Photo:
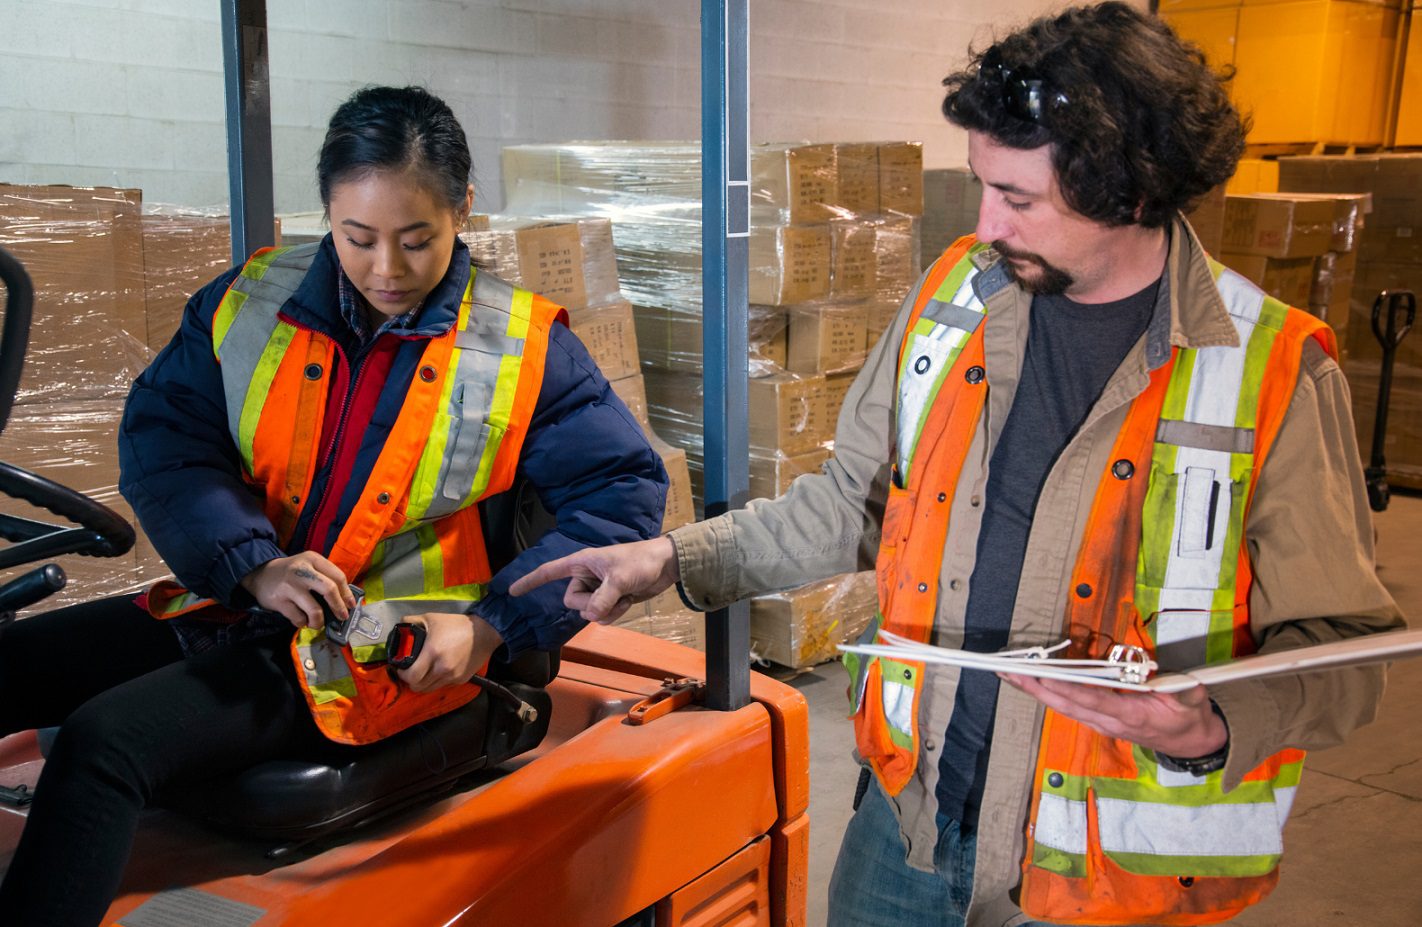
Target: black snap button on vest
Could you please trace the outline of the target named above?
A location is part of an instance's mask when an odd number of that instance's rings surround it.
[[[914,362],[914,372],[921,375],[927,372],[931,366],[931,359],[926,355],[921,355]]]
[[[970,505],[973,507],[979,507],[981,504],[981,496],[973,495],[970,500]]]
[[[299,504],[300,500],[300,496],[294,495],[290,497],[290,502],[294,505]]]
[[[955,578],[950,580],[949,585],[951,590],[958,590],[962,585],[960,580]]]
[[[379,504],[384,505],[389,503],[390,499],[390,494],[387,492],[383,492],[378,495],[377,500]]]
[[[919,592],[927,592],[928,588],[927,584],[920,582],[917,587]]]
[[[1130,460],[1122,458],[1114,462],[1111,469],[1114,476],[1118,479],[1123,480],[1131,478],[1134,473],[1134,465]]]
[[[946,493],[939,493],[937,496],[937,501],[941,503],[946,501]]]
[[[1081,583],[1076,588],[1076,594],[1082,598],[1087,598],[1091,596],[1093,591],[1091,586],[1086,583]]]
[[[967,370],[965,374],[965,380],[971,384],[976,384],[981,382],[985,376],[984,368],[975,364]]]
[[[307,379],[313,381],[318,380],[322,377],[323,369],[321,365],[316,363],[311,363],[306,366],[304,370],[304,374]]]
[[[903,670],[903,676],[905,680],[912,680],[912,671],[907,668]]]
[[[1192,886],[1195,880],[1194,877],[1183,876],[1178,878],[1178,881],[1182,886],[1187,888]]]
[[[1053,788],[1060,788],[1064,782],[1064,776],[1059,772],[1052,772],[1048,778],[1048,784]]]
[[[433,382],[436,378],[437,374],[435,370],[432,366],[427,365],[421,367],[419,373],[422,380],[426,382]]]

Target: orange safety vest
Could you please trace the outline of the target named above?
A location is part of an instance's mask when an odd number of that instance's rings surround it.
[[[1243,533],[1254,484],[1294,393],[1304,344],[1310,337],[1335,354],[1331,331],[1322,322],[1264,295],[1244,278],[1211,261],[1218,290],[1242,338],[1238,347],[1177,348],[1131,405],[1097,489],[1063,615],[1062,634],[1073,641],[1072,656],[1101,657],[1116,642],[1142,647],[1166,670],[1226,661],[1255,649],[1249,626],[1250,561]],[[1240,786],[1225,796],[1220,772],[1199,776],[1162,769],[1151,750],[1103,735],[1047,709],[1034,779],[1020,902],[1027,915],[1056,922],[1083,924],[1203,924],[1224,920],[1265,896],[1276,882],[1282,830],[1302,768],[1303,752],[1284,749],[1247,774]],[[879,613],[862,640],[873,642],[880,628],[926,643],[931,639],[951,500],[988,393],[982,325],[987,297],[980,274],[993,260],[989,249],[969,237],[956,241],[934,266],[916,298],[899,356],[896,456],[877,563]],[[918,718],[924,665],[850,655],[857,747],[889,794],[898,794],[914,774],[919,756]]]
[[[349,647],[335,645],[322,630],[302,629],[292,636],[291,653],[312,714],[326,737],[348,745],[370,743],[468,703],[480,690],[470,683],[416,694],[386,673],[385,640],[391,627],[403,618],[429,612],[464,612],[483,595],[491,576],[477,502],[510,488],[541,385],[551,325],[566,321],[566,311],[541,297],[472,268],[456,321],[449,331],[428,341],[403,406],[356,504],[327,557],[365,591],[364,628],[353,628]],[[285,320],[279,311],[305,278],[320,244],[259,251],[243,267],[216,310],[212,324],[214,352],[222,371],[229,429],[241,461],[244,478],[265,499],[265,512],[286,548],[316,476],[329,378],[307,376],[312,364],[328,370],[336,348],[328,337]],[[170,581],[149,590],[148,609],[160,619],[222,608]]]

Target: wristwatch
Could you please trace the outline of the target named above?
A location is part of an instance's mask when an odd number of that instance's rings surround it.
[[[1228,758],[1230,742],[1228,725],[1217,704],[1212,699],[1210,705],[1213,712],[1226,724],[1226,739],[1223,745],[1213,752],[1204,756],[1191,758],[1178,758],[1156,751],[1156,760],[1160,766],[1170,771],[1186,773],[1200,777],[1224,768]]]

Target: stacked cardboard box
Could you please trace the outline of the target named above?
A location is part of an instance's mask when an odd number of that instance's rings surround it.
[[[16,405],[0,441],[0,459],[79,491],[110,507],[132,523],[132,514],[118,494],[117,430],[128,385],[150,359],[145,301],[145,241],[140,190],[0,184],[0,244],[24,264],[34,283],[35,304],[27,354]],[[129,592],[166,571],[142,536],[135,550],[116,558],[63,557],[58,560],[70,580],[62,591],[27,610],[27,614],[103,595]],[[18,500],[0,496],[0,512],[51,523],[66,524],[63,519]]]
[[[919,275],[919,231],[924,199],[921,147],[913,142],[760,145],[751,150],[749,264],[750,429],[752,493],[769,496],[781,494],[796,476],[817,471],[831,455],[835,420],[849,383]],[[625,291],[633,305],[646,385],[648,417],[656,431],[689,454],[694,497],[702,499],[703,447],[700,177],[700,146],[651,142],[520,146],[504,149],[504,175],[508,208],[526,216],[611,218]],[[780,621],[803,622],[810,611],[781,609]],[[784,649],[780,655],[798,666],[802,658]]]
[[[496,216],[479,218],[461,235],[477,265],[512,283],[538,293],[568,309],[571,330],[579,337],[616,393],[643,426],[666,467],[671,481],[663,527],[664,531],[692,522],[694,515],[686,452],[665,442],[654,433],[647,418],[646,389],[641,372],[637,333],[632,304],[622,297],[610,221],[591,217],[565,222]]]
[[[1222,262],[1253,281],[1271,295],[1292,306],[1304,308],[1328,322],[1337,336],[1340,352],[1346,352],[1348,328],[1349,295],[1355,263],[1357,237],[1371,200],[1367,195],[1319,193],[1258,193],[1227,196],[1224,217]]]
[[[1422,291],[1422,215],[1422,153],[1390,153],[1377,155],[1289,157],[1278,159],[1280,189],[1292,191],[1369,194],[1372,209],[1355,240],[1353,279],[1346,340],[1347,356],[1344,368],[1348,376],[1361,450],[1366,457],[1372,444],[1382,348],[1371,330],[1371,314],[1380,293],[1386,290]],[[1422,408],[1422,340],[1413,333],[1398,348],[1385,444],[1389,478],[1422,487],[1422,417],[1415,413]],[[1334,284],[1334,299],[1346,280],[1346,266],[1341,281]]]
[[[840,656],[837,645],[860,636],[874,615],[877,597],[874,572],[870,571],[851,574],[802,586],[785,592],[759,596],[751,601],[750,628],[753,652],[761,658],[785,666],[801,668],[836,659]]]

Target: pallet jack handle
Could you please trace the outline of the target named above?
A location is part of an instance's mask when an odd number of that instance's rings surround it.
[[[1384,448],[1393,372],[1397,349],[1416,321],[1416,296],[1411,290],[1382,290],[1372,306],[1371,328],[1382,349],[1381,367],[1370,458],[1365,474],[1370,508],[1377,512],[1386,511],[1390,501],[1390,490],[1386,480]]]

